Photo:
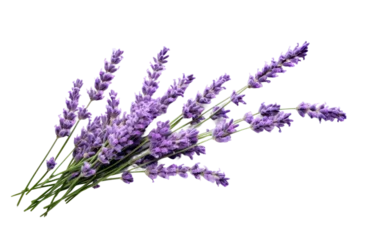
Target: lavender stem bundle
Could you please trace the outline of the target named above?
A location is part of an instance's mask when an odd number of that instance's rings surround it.
[[[141,91],[136,97],[128,112],[123,112],[119,107],[120,99],[114,90],[110,90],[105,113],[93,118],[88,109],[92,102],[104,99],[105,94],[113,80],[123,58],[123,51],[119,50],[113,51],[110,60],[105,60],[103,69],[95,80],[94,87],[87,91],[90,100],[86,106],[79,107],[80,93],[84,81],[78,79],[74,81],[63,114],[59,118],[59,125],[55,126],[56,138],[24,189],[13,196],[20,196],[17,205],[19,205],[24,195],[32,191],[41,189],[46,190],[25,209],[32,211],[44,201],[51,199],[43,209],[47,210],[40,216],[45,216],[62,201],[68,203],[82,192],[90,188],[99,188],[104,181],[122,180],[126,185],[134,182],[134,174],[144,174],[153,181],[159,177],[167,179],[177,175],[186,179],[190,174],[197,179],[203,178],[208,181],[225,187],[230,184],[224,172],[211,170],[196,163],[191,166],[173,164],[166,166],[158,161],[168,158],[173,159],[187,156],[192,160],[197,155],[206,154],[205,143],[212,140],[219,143],[229,142],[233,134],[250,129],[257,133],[265,131],[270,132],[277,128],[281,133],[281,128],[292,123],[291,113],[286,111],[296,111],[299,115],[326,121],[344,121],[347,115],[338,108],[331,108],[323,104],[300,103],[296,107],[282,108],[277,104],[262,104],[256,113],[248,112],[242,117],[235,119],[229,117],[230,109],[226,109],[230,103],[240,107],[247,104],[244,100],[244,90],[262,88],[264,83],[270,83],[270,78],[275,78],[280,73],[286,72],[285,67],[294,67],[307,55],[309,43],[305,42],[281,55],[277,61],[273,59],[254,75],[250,75],[246,85],[235,91],[217,105],[209,106],[217,95],[225,89],[224,84],[232,78],[227,74],[221,75],[193,99],[186,101],[179,116],[171,121],[157,122],[155,128],[148,132],[147,128],[159,116],[166,113],[169,107],[179,97],[183,97],[188,87],[196,78],[192,75],[184,74],[173,83],[163,96],[154,98],[154,95],[159,86],[159,79],[168,60],[169,49],[165,47],[154,57],[143,83]],[[60,160],[60,155],[68,143],[81,120],[87,120],[87,124],[73,140],[74,145],[69,155]],[[60,138],[66,139],[56,156],[51,156],[51,151]],[[31,185],[34,178],[45,161],[47,169],[40,179]],[[201,127],[208,121],[214,121],[215,129],[202,131]],[[66,169],[57,170],[69,159]]]

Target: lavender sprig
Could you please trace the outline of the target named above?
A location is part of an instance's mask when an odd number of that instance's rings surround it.
[[[115,76],[111,73],[114,73],[120,68],[115,66],[120,63],[123,58],[122,54],[125,52],[118,49],[118,50],[113,51],[110,61],[107,61],[105,58],[104,69],[106,71],[100,71],[99,75],[100,76],[95,79],[94,90],[92,87],[89,91],[88,89],[88,94],[90,98],[91,101],[98,101],[103,99],[104,98],[103,94],[108,88],[111,83],[112,80]]]
[[[171,176],[179,175],[183,178],[187,178],[189,173],[199,180],[203,177],[205,179],[210,182],[218,184],[217,186],[221,185],[225,187],[228,186],[228,182],[229,178],[226,178],[224,173],[217,171],[213,171],[206,169],[208,168],[203,168],[199,167],[199,163],[197,163],[191,167],[183,166],[183,164],[178,166],[174,164],[171,165],[166,168],[163,163],[157,166],[151,166],[145,169],[145,173],[153,182],[158,176],[167,179]]]
[[[166,55],[169,50],[168,48],[164,47],[163,48],[157,55],[157,58],[153,57],[154,63],[155,64],[150,64],[152,70],[147,70],[147,74],[148,74],[147,78],[144,79],[144,84],[142,88],[142,92],[144,96],[148,96],[150,97],[155,93],[158,88],[158,83],[157,81],[160,76],[165,69],[165,65],[163,64],[167,63],[167,59],[170,55]]]
[[[55,132],[57,137],[59,138],[67,136],[69,136],[70,132],[70,130],[76,122],[76,113],[78,110],[78,103],[80,95],[79,93],[81,88],[83,84],[82,80],[78,79],[73,83],[73,87],[72,89],[69,93],[69,99],[71,100],[66,100],[66,104],[67,108],[63,110],[63,117],[60,116],[60,125],[56,125],[55,128]]]
[[[302,103],[297,106],[297,110],[300,115],[300,116],[304,117],[306,113],[310,118],[318,118],[321,124],[321,120],[328,121],[333,121],[337,118],[337,122],[343,121],[346,119],[346,115],[343,111],[338,108],[330,108],[324,104],[317,106],[317,104],[311,104],[302,102]]]

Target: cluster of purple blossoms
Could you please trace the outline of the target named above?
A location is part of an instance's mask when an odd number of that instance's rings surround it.
[[[235,92],[237,91],[233,91],[233,92],[231,96],[231,101],[238,106],[240,102],[241,103],[246,104],[246,103],[243,99],[245,95],[239,95]]]
[[[338,108],[330,108],[324,104],[317,106],[317,104],[311,104],[302,102],[302,103],[298,105],[297,110],[299,114],[303,117],[304,117],[306,113],[309,117],[314,118],[318,118],[320,122],[320,124],[322,119],[325,121],[330,120],[328,121],[333,121],[337,118],[337,122],[346,120],[346,114]]]
[[[197,123],[204,119],[200,116],[203,111],[206,104],[210,104],[212,99],[216,97],[225,87],[222,87],[224,83],[230,80],[230,76],[226,74],[221,76],[220,76],[218,80],[217,81],[213,80],[213,85],[209,86],[204,90],[203,94],[199,93],[197,95],[195,99],[196,100],[188,100],[188,101],[183,107],[183,117],[186,118],[191,118],[193,119],[193,123]]]
[[[260,116],[255,118],[253,116],[251,112],[246,113],[243,119],[251,125],[251,129],[256,132],[259,133],[264,130],[270,132],[276,127],[279,128],[279,132],[281,132],[281,127],[285,126],[286,123],[289,127],[293,120],[289,118],[291,114],[280,111],[280,106],[276,104],[265,105],[263,102],[259,110]]]
[[[135,95],[134,101],[130,103],[128,111],[122,113],[122,111],[119,107],[119,102],[120,100],[109,98],[107,102],[108,107],[105,107],[105,111],[108,115],[108,119],[113,119],[108,128],[108,134],[107,139],[109,146],[103,148],[98,158],[101,163],[105,164],[109,164],[111,160],[115,158],[123,149],[130,147],[143,138],[148,131],[153,122],[155,121],[167,111],[168,111],[167,106],[160,102],[158,97],[152,96],[159,91],[159,81],[164,71],[167,70],[166,64],[168,64],[170,56],[169,54],[170,48],[163,46],[159,51],[157,55],[152,58],[147,69],[140,89]]]
[[[160,114],[163,114],[167,112],[167,109],[170,104],[176,101],[176,99],[180,96],[184,97],[184,94],[187,88],[192,82],[192,81],[196,78],[192,75],[185,76],[183,73],[183,77],[178,79],[178,83],[174,79],[174,85],[173,85],[169,88],[164,96],[159,99],[160,107]]]
[[[124,52],[120,50],[113,51],[113,52],[109,63],[105,58],[104,69],[105,71],[101,70],[99,74],[99,77],[96,78],[94,88],[95,86],[95,90],[91,88],[88,92],[89,98],[90,96],[91,101],[96,101],[101,100],[104,98],[103,94],[108,88],[111,83],[111,81],[114,77],[115,76],[111,73],[115,73],[119,68],[115,66],[120,63],[122,61],[123,57],[122,55]]]
[[[94,155],[97,150],[101,147],[101,153],[97,156],[101,163],[107,164],[109,163],[109,159],[113,157],[114,155],[113,149],[103,147],[103,145],[107,140],[112,129],[112,124],[117,117],[122,113],[122,109],[120,105],[121,101],[118,93],[112,89],[109,92],[109,96],[105,103],[105,108],[104,112],[98,115],[94,118],[89,120],[88,125],[81,128],[80,133],[73,138],[73,143],[77,146],[74,153],[76,157],[76,159],[80,159],[84,157],[90,157]],[[78,144],[80,140],[82,144]]]
[[[214,120],[218,120],[228,118],[227,113],[231,111],[230,110],[226,110],[223,108],[216,106],[212,109],[211,115],[211,119]]]
[[[132,174],[130,172],[124,171],[122,175],[122,178],[123,182],[127,183],[128,184],[132,183],[134,181],[133,178]]]
[[[228,122],[227,123],[225,119],[218,123],[216,127],[212,132],[212,136],[215,141],[220,142],[227,142],[231,140],[231,134],[235,132],[236,132],[236,128],[240,125],[234,123],[233,119],[230,119],[232,120]]]
[[[174,164],[171,165],[166,168],[163,163],[157,166],[149,166],[145,171],[146,175],[153,181],[159,176],[168,180],[170,176],[180,175],[183,179],[188,177],[188,173],[192,174],[195,178],[200,180],[202,176],[208,181],[215,183],[219,186],[220,185],[224,186],[224,187],[228,186],[228,182],[229,178],[226,178],[224,173],[222,173],[219,171],[213,171],[206,169],[208,168],[203,168],[199,167],[199,163],[196,163],[193,167],[189,167],[181,165],[178,166]]]
[[[306,54],[307,55],[309,43],[305,42],[300,48],[298,43],[297,45],[293,50],[289,49],[285,54],[280,56],[277,62],[273,59],[269,65],[266,63],[262,70],[257,72],[255,76],[250,75],[248,82],[248,88],[258,88],[262,87],[262,83],[265,82],[271,83],[267,78],[273,78],[278,76],[277,73],[284,73],[286,70],[282,68],[283,66],[288,67],[293,67],[300,61],[300,58],[305,59]]]
[[[76,121],[76,113],[78,109],[78,103],[80,95],[80,90],[83,84],[82,80],[78,79],[74,82],[73,81],[73,86],[72,91],[69,91],[69,99],[71,100],[66,100],[66,104],[67,108],[63,110],[63,119],[60,115],[59,118],[59,125],[55,127],[55,131],[57,138],[68,136],[69,136],[70,132],[71,127],[72,128]]]
[[[198,131],[192,128],[181,131],[177,133],[171,133],[170,128],[169,121],[165,122],[157,122],[157,128],[152,130],[149,134],[148,137],[150,141],[150,154],[155,158],[160,158],[166,155],[168,155],[181,150],[188,149],[180,153],[174,154],[170,158],[175,158],[183,154],[190,157],[192,159],[193,154],[196,153],[197,155],[205,153],[205,148],[201,146],[197,146],[191,147],[198,142]]]

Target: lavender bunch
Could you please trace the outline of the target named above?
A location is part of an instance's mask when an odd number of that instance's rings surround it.
[[[128,111],[122,112],[117,92],[112,89],[109,93],[105,113],[93,118],[88,109],[91,102],[103,99],[122,59],[123,50],[113,51],[110,61],[105,60],[104,67],[95,81],[94,88],[88,90],[90,101],[86,107],[78,107],[82,80],[75,81],[69,95],[63,114],[55,128],[56,139],[24,190],[14,196],[20,195],[19,204],[23,196],[33,190],[45,188],[45,192],[31,202],[26,209],[32,211],[43,202],[49,199],[50,203],[45,206],[45,216],[62,201],[70,202],[82,192],[90,188],[97,189],[106,181],[119,180],[127,184],[134,184],[134,174],[144,173],[153,183],[158,177],[168,179],[177,175],[186,179],[190,174],[197,179],[203,178],[208,181],[224,187],[230,185],[224,172],[210,170],[206,167],[200,167],[198,163],[190,166],[171,164],[167,166],[158,162],[164,159],[173,159],[187,156],[192,160],[197,155],[206,154],[205,143],[211,140],[221,143],[232,141],[232,135],[251,128],[256,133],[271,132],[278,127],[280,133],[281,128],[292,123],[290,110],[297,111],[299,115],[326,121],[334,121],[343,122],[346,118],[346,114],[338,108],[331,108],[323,104],[300,103],[297,107],[282,108],[277,104],[262,104],[256,113],[248,112],[241,118],[233,119],[227,115],[231,111],[226,106],[231,103],[241,107],[246,104],[243,92],[247,89],[257,89],[262,87],[265,82],[270,83],[270,78],[274,78],[285,71],[284,67],[293,67],[306,57],[309,43],[305,42],[281,55],[277,61],[273,59],[254,75],[250,75],[249,79],[243,87],[235,91],[222,101],[206,109],[224,88],[224,83],[232,79],[227,73],[216,79],[193,99],[186,101],[179,116],[171,121],[157,121],[155,129],[147,130],[157,117],[167,113],[170,105],[180,97],[184,97],[188,87],[196,78],[192,75],[184,75],[173,82],[162,97],[154,97],[159,85],[159,78],[162,74],[169,57],[168,53],[169,49],[165,47],[154,57],[143,83],[141,91],[135,96],[135,100]],[[61,161],[59,157],[80,121],[87,118],[87,123],[73,140],[73,150]],[[58,138],[68,137],[55,157],[47,158]],[[43,162],[46,162],[47,169],[41,178],[29,189],[30,184]],[[215,125],[211,131],[200,127],[211,119]],[[55,173],[70,156],[71,160],[61,172]],[[185,123],[174,130],[185,119],[190,119]],[[243,121],[246,127],[239,128]]]

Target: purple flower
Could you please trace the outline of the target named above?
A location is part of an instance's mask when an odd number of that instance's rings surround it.
[[[254,119],[253,114],[251,112],[247,112],[244,116],[243,120],[250,124],[251,124],[251,123]]]
[[[115,119],[120,115],[121,111],[122,110],[118,109],[119,103],[119,99],[116,99],[117,95],[117,94],[115,91],[111,90],[109,96],[110,94],[110,99],[107,100],[108,105],[106,106],[107,112],[106,110],[106,114],[108,121],[109,126],[113,121]]]
[[[322,119],[325,121],[330,120],[328,121],[333,121],[337,118],[337,122],[346,120],[346,115],[343,111],[338,108],[330,108],[324,104],[319,105],[317,108],[317,104],[311,104],[302,102],[302,103],[297,106],[297,111],[303,118],[307,113],[309,117],[314,118],[318,118],[320,122],[320,124]]]
[[[180,165],[177,168],[176,173],[183,178],[187,178],[188,176],[187,172],[190,170],[190,167],[184,166],[182,165],[184,164]]]
[[[85,161],[81,169],[81,176],[86,178],[92,176],[96,173],[96,170],[91,168],[91,164]]]
[[[273,116],[269,116],[257,117],[258,118],[252,120],[251,125],[251,129],[258,133],[262,132],[264,130],[270,132],[276,127],[279,128],[279,132],[281,132],[281,127],[283,127],[286,123],[289,127],[293,120],[289,119],[290,113],[289,113],[280,112]]]
[[[233,123],[233,119],[232,118],[230,122],[226,122],[225,119],[222,122],[218,123],[216,127],[212,132],[212,136],[215,141],[220,142],[227,142],[231,140],[231,136],[230,135],[235,132],[236,132],[236,128],[240,125]]]
[[[168,168],[164,167],[164,163],[157,166],[149,166],[145,171],[146,175],[152,180],[156,179],[158,175],[162,177],[167,179],[171,176],[179,175],[183,178],[187,178],[190,172],[195,178],[200,180],[202,177],[209,181],[218,185],[223,185],[224,187],[228,186],[228,182],[229,178],[226,178],[224,173],[222,173],[219,171],[213,171],[206,169],[208,168],[203,168],[199,167],[199,163],[196,163],[192,168],[183,165],[178,166],[174,164],[167,167]]]
[[[126,171],[124,171],[122,175],[122,178],[123,182],[127,183],[128,184],[132,183],[134,181],[133,178],[132,174],[130,172]]]
[[[102,144],[102,140],[100,139],[102,134],[101,124],[100,117],[96,117],[91,123],[90,119],[86,129],[86,130],[83,128],[80,135],[74,138],[74,142],[75,148],[73,152],[73,156],[77,162],[83,158],[87,158],[92,156],[95,154],[95,150],[97,150],[99,146],[99,144]]]
[[[100,184],[98,184],[94,186],[93,189],[95,191],[97,191],[101,189],[102,187],[102,185]]]
[[[216,184],[216,187],[221,188],[226,188],[230,186],[230,179],[228,175],[219,168],[216,170],[209,170],[205,171],[204,175],[205,181],[209,183],[210,184]]]
[[[54,169],[54,168],[56,165],[56,163],[54,157],[52,157],[48,160],[47,160],[46,164],[47,164],[48,171]]]
[[[168,179],[170,175],[167,171],[167,170],[164,166],[164,164],[161,164],[157,166],[150,166],[146,168],[145,172],[148,177],[154,182],[154,179],[156,179],[158,175],[159,176],[163,178]],[[172,167],[169,169],[172,170]],[[171,173],[172,175],[172,172]]]
[[[199,93],[197,95],[195,99],[196,100],[188,100],[188,102],[184,105],[183,110],[183,117],[186,118],[193,118],[195,123],[196,121],[197,123],[196,119],[199,118],[204,109],[203,105],[208,104],[210,103],[212,99],[216,97],[225,87],[222,87],[224,83],[230,80],[230,76],[226,74],[221,76],[220,76],[218,80],[217,81],[213,80],[213,84],[209,86],[204,90],[203,94]]]
[[[103,147],[99,155],[98,156],[98,160],[103,164],[109,164],[110,162],[110,158],[111,160],[114,156],[113,148]]]
[[[212,111],[211,115],[211,119],[216,120],[221,119],[228,118],[227,113],[231,111],[229,110],[224,110],[224,108],[221,108],[217,106],[215,106]]]
[[[91,117],[91,113],[83,106],[81,107],[79,107],[78,110],[78,116],[79,120],[87,119]]]
[[[248,82],[248,88],[258,88],[262,87],[262,83],[271,81],[266,78],[273,78],[278,76],[277,73],[282,73],[287,71],[283,69],[283,66],[288,67],[294,67],[300,61],[300,58],[305,59],[306,54],[307,55],[309,43],[305,42],[300,48],[298,43],[297,45],[293,50],[289,49],[285,54],[280,56],[277,62],[273,59],[269,65],[265,64],[264,68],[260,71],[259,70],[255,76],[250,76]]]
[[[158,61],[162,64],[168,64],[170,61],[170,54],[171,48],[170,48],[166,46],[162,46],[157,55],[157,57]]]
[[[200,178],[202,175],[207,181],[214,182],[219,186],[219,185],[223,185],[224,187],[228,186],[228,182],[229,178],[226,178],[224,173],[222,173],[219,171],[213,171],[209,170],[206,168],[201,168],[198,166],[199,162],[192,167],[190,169],[191,174],[197,179],[201,179]]]
[[[159,100],[149,99],[151,98],[146,98],[136,102],[132,104],[129,115],[124,114],[122,118],[118,118],[113,121],[113,126],[107,126],[108,130],[106,132],[106,138],[109,138],[109,142],[113,142],[114,143],[109,145],[114,148],[113,153],[112,157],[117,160],[123,158],[128,152],[132,150],[141,143],[142,137],[147,127],[156,117],[160,115],[160,105]]]
[[[280,109],[280,105],[274,104],[270,104],[266,106],[263,102],[260,107],[259,112],[262,116],[275,116],[278,112],[279,114]]]
[[[290,119],[289,118],[291,114],[292,113],[279,112],[278,114],[274,116],[273,121],[274,126],[278,128],[279,128],[279,132],[281,132],[281,127],[285,127],[284,126],[286,123],[289,127],[293,121],[294,120]]]
[[[69,93],[69,99],[71,100],[66,100],[66,104],[67,108],[63,110],[63,119],[60,115],[59,120],[60,124],[55,126],[55,131],[56,135],[58,138],[62,137],[69,136],[70,132],[70,130],[75,123],[76,114],[75,112],[77,111],[78,103],[80,95],[79,93],[82,86],[82,80],[78,79],[73,83],[73,87],[72,89]]]
[[[161,114],[166,113],[167,111],[168,106],[172,103],[180,96],[184,96],[185,91],[189,85],[195,79],[192,74],[186,77],[183,73],[183,78],[179,78],[177,84],[175,80],[174,81],[174,85],[171,86],[167,91],[165,95],[161,98],[160,99],[160,104],[161,104],[160,108]]]
[[[106,61],[106,58],[105,61],[104,68],[105,72],[101,70],[98,77],[95,79],[95,83],[94,88],[96,89],[92,89],[88,90],[88,94],[91,100],[91,101],[95,101],[102,100],[103,98],[103,92],[107,90],[109,85],[111,84],[111,80],[115,77],[112,73],[116,72],[119,68],[116,68],[116,65],[120,63],[123,58],[122,53],[123,55],[123,51],[119,50],[114,50],[111,57],[110,62]]]
[[[243,97],[246,95],[239,95],[235,92],[237,91],[233,91],[233,94],[231,96],[231,101],[238,106],[240,102],[244,104],[246,104],[246,103],[243,99]]]
[[[165,69],[165,68],[164,64],[168,62],[166,60],[169,56],[170,55],[166,55],[169,50],[168,48],[164,47],[163,48],[157,55],[157,58],[153,58],[154,62],[154,65],[150,63],[152,71],[148,70],[147,69],[147,74],[148,74],[147,78],[144,79],[144,84],[142,90],[143,95],[146,96],[150,97],[155,93],[158,88],[158,84],[157,80]]]

